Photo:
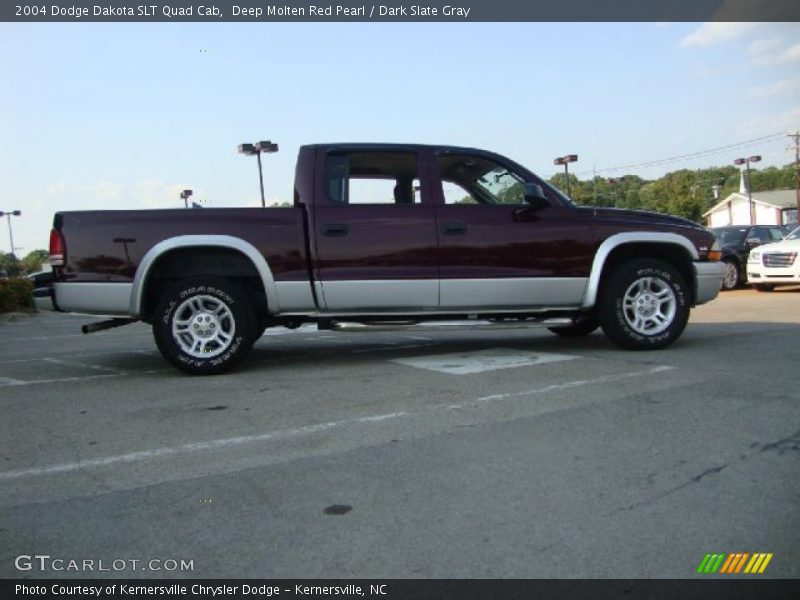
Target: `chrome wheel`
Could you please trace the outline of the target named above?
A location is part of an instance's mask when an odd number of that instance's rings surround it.
[[[735,288],[738,286],[739,278],[739,273],[737,265],[731,261],[726,261],[726,269],[724,278],[723,283],[723,289],[730,290]]]
[[[636,332],[640,334],[650,336],[658,334],[666,330],[674,320],[677,308],[677,299],[675,293],[669,283],[659,277],[648,276],[637,279],[627,288],[623,297],[622,308],[623,317],[629,326]]]
[[[236,328],[236,323],[230,307],[218,298],[210,295],[194,295],[182,302],[175,311],[172,323],[172,336],[182,351],[195,358],[210,358],[221,354],[226,351],[234,340]]]

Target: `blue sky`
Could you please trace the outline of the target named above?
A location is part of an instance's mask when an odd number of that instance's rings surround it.
[[[578,173],[679,155],[800,128],[800,24],[578,23],[220,24],[116,24],[100,23],[0,24],[0,201],[0,210],[23,210],[12,226],[19,255],[46,246],[53,213],[59,210],[179,207],[178,191],[190,187],[209,207],[259,205],[256,160],[235,154],[237,143],[267,138],[279,143],[282,151],[265,159],[268,201],[290,200],[297,148],[302,144],[324,141],[424,142],[484,147],[510,156],[547,178],[555,172],[552,157],[576,152],[581,160],[572,168]],[[765,165],[791,162],[788,137],[702,158],[629,171],[651,179],[671,170],[729,163],[740,155],[762,154]],[[0,222],[0,251],[9,251],[7,221]]]

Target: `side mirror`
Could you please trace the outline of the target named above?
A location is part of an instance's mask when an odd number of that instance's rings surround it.
[[[747,249],[751,250],[761,245],[761,240],[757,238],[747,238],[745,242],[745,245]]]
[[[527,182],[524,185],[524,199],[527,204],[537,208],[543,208],[549,206],[550,204],[544,193],[543,189],[539,184]]]

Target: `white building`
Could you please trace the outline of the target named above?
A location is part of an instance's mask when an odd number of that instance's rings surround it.
[[[779,190],[773,191],[752,193],[753,209],[755,219],[754,224],[765,225],[781,225],[797,223],[797,199],[795,190]],[[731,194],[713,207],[703,215],[708,227],[718,227],[730,225],[744,225],[751,224],[751,213],[748,195],[746,189]]]

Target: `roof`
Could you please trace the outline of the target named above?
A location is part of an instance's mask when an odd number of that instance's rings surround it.
[[[752,198],[754,202],[781,209],[791,209],[797,207],[797,198],[795,189],[780,190],[757,192],[752,192]],[[704,217],[718,210],[737,198],[748,200],[748,195],[735,192],[714,206],[703,214]]]

